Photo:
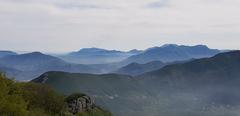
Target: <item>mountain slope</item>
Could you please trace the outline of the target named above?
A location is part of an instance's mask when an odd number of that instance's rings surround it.
[[[140,54],[132,56],[122,62],[123,63],[128,64],[134,62],[141,63],[145,63],[153,61],[157,61],[170,62],[188,60],[194,58],[199,58],[210,57],[215,55],[220,52],[219,50],[211,49],[210,49],[206,46],[202,45],[190,46],[186,46],[180,45],[182,46],[171,44],[167,45],[165,45],[160,47],[156,47],[148,49],[144,52]]]
[[[10,51],[0,51],[0,58],[11,55],[17,55],[17,53]]]
[[[121,116],[130,116],[134,115],[143,116],[155,116],[159,115],[170,116],[184,116],[188,115],[193,116],[236,116],[239,114],[240,100],[239,87],[240,89],[240,51],[234,51],[232,52],[222,53],[210,58],[204,58],[176,64],[168,65],[156,71],[146,73],[140,76],[134,77],[112,74],[102,75],[80,74],[76,74],[60,72],[50,72],[46,73],[33,81],[36,82],[43,82],[53,87],[57,90],[64,93],[69,94],[73,92],[82,91],[88,94],[94,98],[98,104],[110,110],[114,115]]]
[[[84,48],[76,52],[72,52],[66,55],[60,56],[58,57],[66,61],[74,63],[83,64],[100,64],[109,63],[118,62],[129,57],[130,56],[135,55],[141,53],[141,51],[137,50],[132,50],[128,52],[125,52],[113,50],[109,50],[97,48]]]
[[[0,73],[0,99],[0,115],[3,116],[67,116],[112,116],[111,113],[101,108],[96,106],[93,102],[91,98],[85,94],[81,93],[76,93],[72,94],[69,96],[64,95],[57,92],[50,87],[42,84],[38,84],[29,82],[19,82],[9,79],[1,72]],[[75,105],[74,102],[77,98],[78,101],[79,102],[75,104],[87,104],[82,107],[79,105]],[[78,108],[78,111],[74,110]]]
[[[61,92],[66,94],[70,94],[74,92],[78,92],[80,91],[89,95],[95,99],[96,104],[100,104],[99,105],[104,108],[107,108],[116,115],[126,115],[130,112],[132,113],[136,111],[137,109],[142,110],[138,108],[134,108],[136,104],[140,105],[144,103],[136,99],[142,99],[137,97],[140,96],[147,96],[147,92],[144,91],[144,88],[140,88],[136,82],[132,77],[123,75],[109,74],[102,75],[84,74],[76,73],[54,72],[47,72],[39,77],[39,78],[33,80],[33,82],[44,83],[49,85]]]
[[[150,76],[153,77],[158,77],[162,78],[165,77],[173,79],[175,78],[178,79],[181,77],[184,78],[195,79],[197,76],[198,78],[203,77],[200,79],[206,78],[215,79],[215,78],[212,77],[216,77],[216,79],[225,78],[232,77],[238,77],[240,74],[240,51],[233,51],[231,52],[221,53],[210,58],[204,58],[191,61],[186,63],[182,63],[165,66],[165,67],[159,70],[147,73],[142,75],[142,77]]]
[[[174,93],[173,95],[183,96],[186,98],[185,101],[187,103],[189,102],[196,105],[191,107],[206,108],[207,111],[216,110],[211,108],[217,108],[217,111],[221,112],[220,108],[221,107],[227,111],[222,112],[229,116],[233,116],[237,114],[231,113],[229,112],[238,112],[236,111],[230,111],[230,107],[234,109],[240,106],[240,95],[238,91],[240,87],[240,51],[231,51],[233,52],[222,53],[210,58],[206,58],[195,60],[185,63],[175,64],[166,66],[159,70],[151,72],[149,72],[138,77],[139,82],[144,86],[148,86],[149,89],[155,90],[155,93],[160,92],[157,90],[168,91]],[[213,115],[220,115],[221,113]],[[214,114],[209,115],[206,116],[209,116]]]
[[[185,63],[175,64],[166,66],[159,70],[151,72],[149,72],[138,77],[140,82],[147,85],[151,88],[165,88],[172,89],[176,91],[186,91],[200,95],[206,94],[206,96],[209,94],[207,102],[214,102],[214,104],[228,105],[231,106],[240,105],[240,94],[236,93],[238,88],[240,88],[240,51],[231,51],[233,52],[222,53],[210,58],[206,58],[195,60]]]
[[[166,65],[166,64],[160,61],[153,61],[145,64],[133,63],[132,63],[119,69],[113,73],[122,74],[130,75],[134,76],[142,74],[148,72],[156,70],[161,68]]]
[[[0,64],[5,66],[7,67],[11,67],[20,70],[25,71],[32,70],[36,70],[40,67],[48,67],[50,63],[51,64],[56,64],[54,65],[61,64],[65,64],[65,62],[57,58],[47,55],[45,55],[39,52],[32,52],[34,53],[29,53],[25,54],[17,55],[6,56],[6,57],[0,59]]]

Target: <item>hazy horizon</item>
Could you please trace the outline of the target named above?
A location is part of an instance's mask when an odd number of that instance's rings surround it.
[[[173,43],[165,43],[167,44],[163,44],[161,45],[148,47],[144,49],[136,49],[136,48],[125,50],[110,48],[106,48],[94,47],[90,47],[80,48],[75,50],[67,51],[48,51],[32,50],[33,51],[29,50],[24,51],[18,50],[2,49],[0,49],[0,51],[11,51],[16,52],[20,54],[35,52],[38,52],[50,54],[63,54],[71,52],[76,52],[82,49],[89,48],[105,49],[106,50],[113,50],[125,52],[128,52],[132,50],[142,50],[142,51],[146,50],[150,48],[157,47],[159,47],[170,44],[175,44]],[[226,50],[238,50],[240,49],[235,49],[219,48],[213,48],[207,45],[205,46],[209,47],[211,49]],[[181,44],[177,44],[175,45],[182,46],[180,45],[187,46],[194,46],[199,45],[203,45],[205,44],[197,44],[191,45]]]
[[[240,17],[238,11],[240,11],[240,1],[236,0],[148,0],[101,0],[97,1],[93,0],[40,0],[0,0],[0,50],[27,51],[35,51],[57,53],[62,53],[70,51],[76,51],[82,48],[94,47],[127,51],[133,49],[138,49],[142,50],[151,47],[166,44],[194,45],[201,44],[207,45],[211,48],[222,49],[240,49]]]

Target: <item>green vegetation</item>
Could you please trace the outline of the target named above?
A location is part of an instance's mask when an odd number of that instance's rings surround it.
[[[52,87],[56,90],[62,93],[69,94],[67,95],[78,92],[82,92],[93,97],[96,104],[101,106],[102,108],[110,110],[114,115],[121,116],[148,116],[149,110],[145,107],[150,105],[154,101],[155,103],[154,97],[149,94],[147,86],[142,86],[138,83],[137,79],[126,75],[110,74],[97,75],[89,74],[73,73],[61,72],[52,71],[44,74],[38,78],[34,79],[33,82],[40,83],[44,83]],[[158,109],[158,107],[153,107]],[[144,112],[146,111],[146,113],[141,113]]]
[[[41,84],[16,82],[10,79],[7,79],[5,75],[4,74],[0,74],[0,115],[3,116],[71,116],[71,113],[68,112],[67,104],[63,101],[65,101],[65,96],[58,93],[54,91],[51,87],[44,85]],[[86,113],[78,114],[81,116],[109,116],[112,114],[96,107],[91,111],[87,111]]]

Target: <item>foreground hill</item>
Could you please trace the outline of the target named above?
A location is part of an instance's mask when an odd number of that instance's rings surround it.
[[[43,54],[39,52],[35,52],[31,53],[16,55],[12,55],[1,58],[0,59],[0,66],[4,67],[6,68],[1,68],[8,73],[12,73],[10,69],[17,71],[16,75],[12,75],[14,76],[19,80],[33,79],[33,78],[38,76],[47,71],[60,71],[77,72],[94,73],[98,73],[97,69],[87,66],[88,65],[72,64],[68,63],[58,58],[48,55]],[[4,69],[8,69],[9,70],[4,70]]]
[[[153,61],[145,64],[133,63],[132,63],[119,69],[113,73],[123,74],[135,76],[138,75],[148,72],[156,70],[161,68],[166,65],[166,64],[160,61]]]
[[[38,78],[33,80],[33,82],[42,83],[46,83],[44,84],[50,85],[58,91],[63,92],[61,93],[69,94],[80,91],[87,94],[91,96],[95,99],[96,104],[98,104],[102,107],[107,109],[114,113],[114,115],[124,116],[131,115],[135,115],[137,111],[142,109],[140,108],[143,108],[138,106],[144,106],[145,101],[141,101],[142,97],[147,96],[148,96],[147,90],[146,92],[144,88],[141,88],[136,81],[132,77],[124,75],[110,74],[102,75],[84,74],[76,73],[54,72],[47,72]]]
[[[149,72],[137,77],[133,77],[113,74],[101,75],[82,74],[58,72],[49,72],[32,81],[36,82],[48,84],[57,90],[64,93],[69,94],[78,91],[82,91],[94,97],[97,103],[106,108],[118,116],[130,116],[134,115],[143,116],[154,116],[158,115],[171,116],[184,116],[188,115],[193,116],[236,116],[239,114],[240,100],[240,95],[238,91],[240,87],[240,51],[234,51],[232,52],[222,53],[210,58],[205,58],[191,61],[184,63],[180,63],[166,66],[157,71]]]
[[[64,60],[72,63],[83,64],[104,64],[109,63],[118,62],[131,56],[134,55],[141,53],[143,51],[133,50],[126,52],[113,50],[109,50],[97,48],[84,48],[76,52],[72,52],[66,55],[59,56],[60,58]]]
[[[57,92],[48,86],[40,84],[17,82],[13,80],[7,79],[1,72],[0,74],[0,115],[3,116],[91,116],[89,115],[98,116],[111,116],[111,113],[100,108],[95,105],[92,101],[90,97],[84,94],[78,93],[73,94],[69,96],[65,96],[62,94],[57,93]],[[73,104],[72,100],[73,101],[77,99],[79,99],[78,104],[84,104],[85,102],[87,105],[83,105],[79,107],[72,105],[69,108],[69,104]],[[82,109],[77,111],[68,110],[71,108],[77,108]],[[85,100],[89,101],[86,103]]]
[[[199,58],[210,57],[220,53],[220,51],[215,49],[211,49],[206,46],[202,45],[190,46],[177,45],[173,44],[170,44],[159,47],[156,47],[148,49],[142,53],[137,55],[132,56],[121,62],[127,64],[134,62],[139,63],[145,63],[153,61],[160,61],[167,62],[182,61],[187,60],[195,58]]]

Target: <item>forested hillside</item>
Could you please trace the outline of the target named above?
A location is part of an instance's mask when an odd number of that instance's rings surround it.
[[[31,83],[22,83],[14,81],[14,80],[9,79],[8,80],[4,74],[0,74],[0,115],[3,116],[70,116],[74,115],[70,112],[69,113],[68,105],[65,99],[69,97],[66,96],[58,93],[50,87],[46,85]],[[76,115],[83,116],[111,116],[111,113],[108,112],[94,105],[92,108],[87,110],[83,112],[80,112]]]

